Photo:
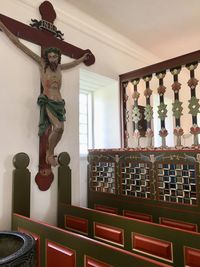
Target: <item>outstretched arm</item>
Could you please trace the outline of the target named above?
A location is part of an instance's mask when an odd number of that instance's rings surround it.
[[[39,64],[41,64],[41,58],[27,47],[22,43],[19,40],[7,27],[3,24],[1,20],[0,21],[0,28],[13,43],[25,53],[29,56],[35,61]]]
[[[76,66],[85,60],[86,60],[89,55],[89,53],[84,54],[81,58],[80,58],[71,62],[63,64],[61,64],[61,69],[64,70],[72,68]]]

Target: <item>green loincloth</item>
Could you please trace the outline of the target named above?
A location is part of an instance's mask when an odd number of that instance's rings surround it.
[[[41,136],[45,131],[51,123],[49,119],[48,115],[46,111],[46,107],[59,121],[64,121],[66,120],[65,115],[66,111],[65,110],[65,102],[66,101],[62,100],[58,102],[50,99],[45,95],[40,95],[38,98],[37,103],[40,107],[40,114],[39,129],[39,133],[37,133]]]

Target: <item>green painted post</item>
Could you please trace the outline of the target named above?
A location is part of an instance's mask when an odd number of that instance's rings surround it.
[[[61,207],[65,206],[67,204],[71,205],[71,170],[69,166],[70,161],[70,157],[68,153],[66,152],[62,152],[58,157],[58,161],[60,165],[58,168],[58,208],[57,213],[58,211],[57,223],[58,227],[59,227],[63,228],[64,226],[63,216],[61,216],[59,215],[63,213],[59,211],[63,208]]]
[[[15,168],[13,171],[13,196],[12,203],[13,203],[12,207],[13,213],[17,213],[24,216],[30,217],[30,172],[27,168],[29,164],[30,160],[27,154],[21,152],[17,154],[16,154],[13,159],[13,164]]]

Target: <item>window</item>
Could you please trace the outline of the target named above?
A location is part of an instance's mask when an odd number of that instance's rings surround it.
[[[79,133],[80,155],[87,155],[89,148],[109,148],[120,147],[120,143],[119,102],[118,85],[118,81],[109,78],[96,73],[94,73],[84,69],[80,69],[79,92]]]
[[[80,154],[82,155],[86,155],[88,152],[88,148],[92,148],[92,139],[93,141],[92,134],[92,92],[88,91],[80,91],[79,98],[79,136],[80,150]]]

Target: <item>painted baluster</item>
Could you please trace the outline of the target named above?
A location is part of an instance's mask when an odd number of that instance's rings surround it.
[[[190,87],[191,93],[191,99],[190,97],[188,108],[189,108],[189,112],[192,116],[192,125],[190,129],[190,133],[194,135],[194,142],[193,146],[197,146],[199,145],[198,136],[200,133],[200,127],[198,127],[197,118],[197,114],[200,113],[199,107],[200,109],[199,99],[196,98],[196,87],[198,83],[198,81],[195,77],[195,72],[193,71],[197,68],[198,64],[199,63],[193,63],[191,64],[186,65],[187,68],[190,72],[190,78],[188,81],[188,86]]]
[[[160,105],[158,107],[158,117],[160,118],[161,124],[161,128],[159,132],[159,136],[160,135],[162,140],[162,144],[161,146],[162,148],[166,148],[166,137],[168,134],[168,132],[165,127],[165,119],[167,116],[167,106],[164,102],[164,96],[166,89],[166,88],[163,84],[163,80],[165,76],[166,72],[161,72],[163,73],[157,73],[156,75],[159,80],[159,86],[157,90],[160,98]]]
[[[123,132],[124,136],[124,147],[128,147],[128,140],[129,136],[128,129],[127,125],[129,121],[129,111],[127,107],[127,102],[129,97],[128,96],[126,91],[128,83],[129,82],[125,82],[122,84],[123,92],[123,96],[124,94],[123,99],[124,99],[123,104],[123,113],[124,119],[123,117],[124,126],[123,124],[124,134]]]
[[[151,123],[153,116],[153,109],[150,103],[150,98],[152,94],[152,90],[150,88],[150,80],[152,79],[152,75],[150,76],[144,77],[144,80],[146,84],[146,88],[144,92],[144,96],[146,97],[146,105],[144,113],[145,119],[147,122],[146,139],[147,137],[147,146],[148,148],[152,148],[153,131],[151,127]]]
[[[137,86],[139,82],[139,79],[136,80],[132,81],[132,82],[134,89],[132,97],[134,102],[133,105],[132,115],[133,127],[133,135],[136,140],[136,147],[139,147],[140,145],[140,141],[139,143],[140,138],[140,134],[138,124],[139,120],[140,122],[141,116],[138,106],[138,99],[140,95],[138,91],[137,90]]]
[[[176,146],[177,148],[181,148],[182,147],[181,142],[181,137],[183,134],[184,133],[182,128],[181,127],[181,122],[180,118],[182,114],[182,109],[183,111],[182,105],[183,103],[179,101],[179,90],[181,89],[181,85],[178,81],[178,76],[181,70],[180,66],[179,68],[171,69],[171,74],[172,72],[174,82],[172,85],[172,89],[174,92],[174,101],[172,104],[172,109],[173,115],[175,118],[175,122],[174,135],[177,137],[176,142]]]

